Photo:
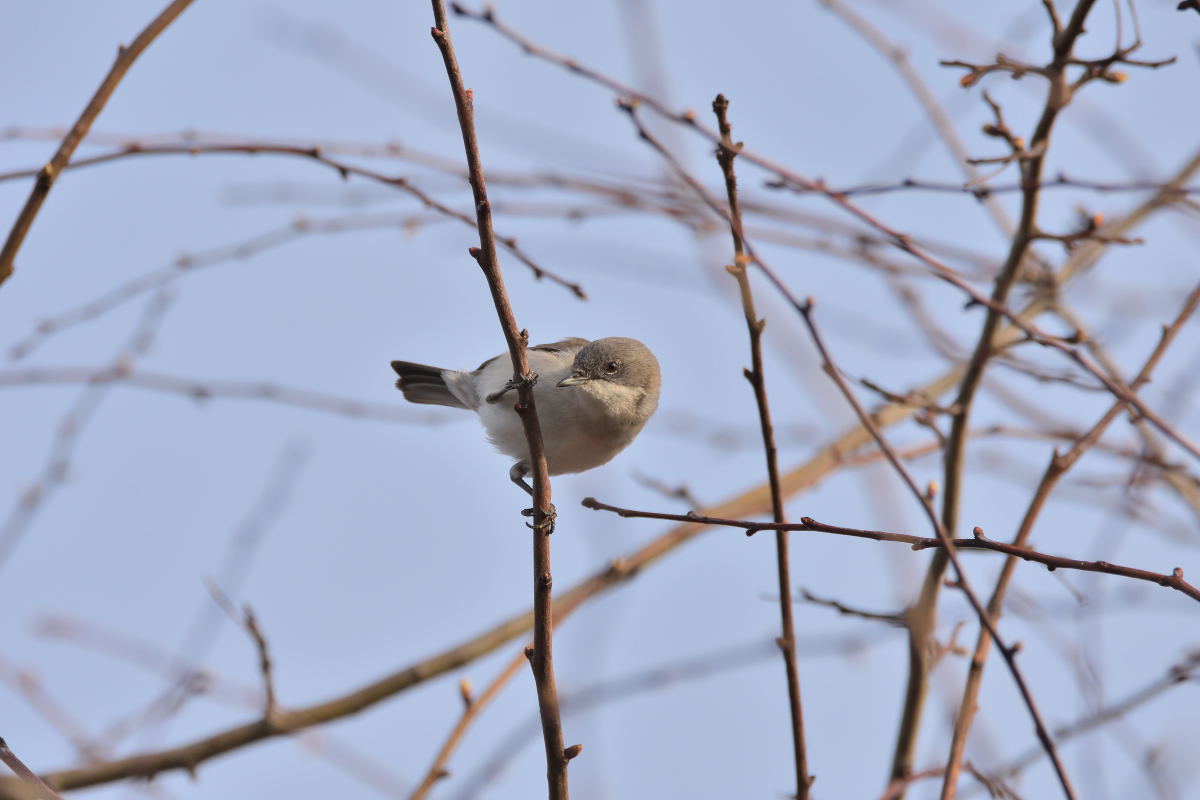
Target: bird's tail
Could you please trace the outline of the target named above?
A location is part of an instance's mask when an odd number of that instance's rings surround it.
[[[403,361],[392,361],[391,366],[400,377],[395,386],[402,391],[405,399],[412,403],[437,405],[468,409],[464,403],[451,393],[443,377],[444,369]]]

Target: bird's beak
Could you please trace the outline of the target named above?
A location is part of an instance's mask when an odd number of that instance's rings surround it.
[[[579,373],[575,373],[564,379],[557,384],[558,387],[566,387],[579,385],[587,382],[591,379],[583,374]]]

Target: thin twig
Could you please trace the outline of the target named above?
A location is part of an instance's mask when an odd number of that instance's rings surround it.
[[[777,452],[765,383],[761,342],[766,320],[758,318],[746,268],[746,260],[734,162],[740,143],[735,145],[730,137],[731,127],[727,119],[728,102],[723,95],[718,94],[712,105],[724,146],[717,151],[717,160],[723,174],[729,208],[730,229],[733,241],[734,261],[727,269],[737,282],[749,336],[752,367],[743,373],[754,391],[759,416],[772,504],[773,520],[779,524],[786,521],[779,479]],[[800,686],[795,651],[795,633],[792,609],[788,538],[786,531],[778,530],[776,534],[776,553],[782,635],[777,642],[784,658],[792,732],[793,753],[798,800],[807,800],[813,779],[808,770]]]
[[[544,737],[550,800],[568,800],[567,762],[578,753],[578,745],[569,754],[565,748],[553,668],[552,649],[553,620],[549,538],[554,524],[551,491],[543,442],[534,400],[533,387],[536,376],[531,373],[526,356],[528,332],[518,329],[508,300],[499,266],[489,204],[474,122],[473,95],[465,86],[453,49],[443,0],[431,0],[435,22],[431,33],[442,55],[453,94],[464,144],[481,245],[470,252],[484,272],[509,349],[519,398],[515,408],[522,422],[530,454],[532,477],[534,620],[534,641],[530,661],[535,681]]]
[[[241,628],[251,637],[259,657],[259,668],[263,683],[263,717],[267,720],[275,719],[278,712],[272,672],[272,663],[265,638],[249,605],[243,605],[241,613],[213,580],[205,580],[205,585],[216,603],[237,626]]]
[[[883,613],[867,611],[845,605],[839,601],[815,596],[806,589],[801,586],[796,600],[833,609],[842,615],[855,617],[867,620],[885,622],[892,625],[902,627],[907,625],[903,614],[895,613]]]
[[[526,652],[518,652],[514,657],[478,697],[471,695],[467,684],[460,684],[462,691],[465,707],[462,715],[447,738],[421,782],[409,796],[409,800],[420,800],[426,796],[435,783],[449,775],[445,767],[450,757],[470,725],[478,714],[499,692],[527,661]]]
[[[33,189],[12,227],[0,252],[0,287],[14,271],[13,262],[32,224],[57,177],[131,65],[158,35],[184,10],[190,5],[191,0],[173,0],[133,41],[128,47],[120,46],[115,62],[84,110],[60,144],[53,157],[38,173]]]
[[[612,512],[622,517],[668,520],[743,529],[749,536],[761,531],[801,531],[820,532],[857,538],[906,544],[914,551],[930,549],[948,549],[942,538],[847,527],[820,522],[810,517],[802,517],[799,523],[782,523],[718,517],[691,513],[683,515],[627,509],[609,505],[590,497],[580,502],[585,508]],[[1042,564],[1051,570],[1062,569],[1100,573],[1149,582],[1176,590],[1200,603],[1200,589],[1183,580],[1183,569],[1177,568],[1170,573],[1160,573],[1117,565],[1102,561],[1086,561],[1056,556],[990,539],[977,526],[971,539],[962,538],[945,540],[956,550],[995,552]]]

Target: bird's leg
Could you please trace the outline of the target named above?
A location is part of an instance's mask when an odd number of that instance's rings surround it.
[[[535,530],[545,529],[547,535],[553,534],[555,528],[556,510],[552,503],[548,510],[541,510],[546,517],[541,523],[533,524],[527,523],[527,526]],[[517,463],[510,471],[510,479],[532,497],[533,489],[524,479],[528,469]],[[533,517],[535,512],[533,508],[522,509],[522,516]]]
[[[495,403],[510,391],[520,388],[524,386],[533,387],[536,383],[538,379],[537,373],[531,370],[528,374],[524,376],[519,380],[509,380],[502,389],[487,395],[485,399],[488,403]]]

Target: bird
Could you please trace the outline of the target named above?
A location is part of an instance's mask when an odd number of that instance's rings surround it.
[[[593,341],[575,337],[527,348],[529,370],[536,375],[533,391],[549,476],[583,472],[607,463],[633,442],[657,408],[661,383],[658,360],[644,344],[632,338],[610,337]],[[500,402],[507,397],[516,398],[510,359],[507,353],[488,359],[473,371],[457,371],[404,361],[390,362],[399,379],[395,384],[408,402],[465,409],[476,412],[493,447],[516,461],[508,473],[511,480],[532,496],[532,488],[525,480],[533,468],[523,425],[512,403]]]

